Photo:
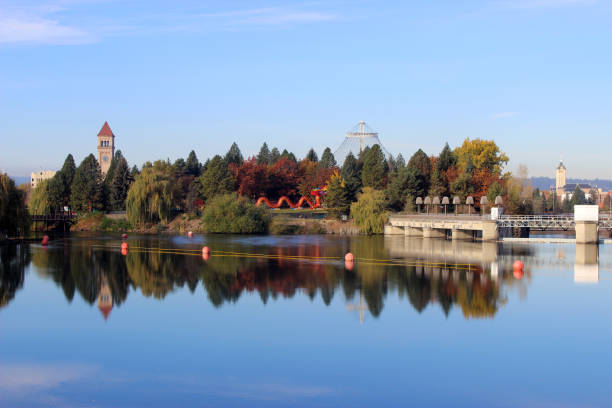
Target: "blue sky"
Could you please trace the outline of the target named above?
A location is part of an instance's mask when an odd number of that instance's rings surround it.
[[[96,134],[106,119],[117,136],[116,143],[132,165],[159,158],[185,157],[194,148],[201,159],[226,151],[235,140],[245,155],[255,154],[263,142],[304,155],[309,148],[339,147],[346,131],[362,119],[378,132],[388,151],[408,157],[421,146],[428,154],[437,154],[447,141],[454,147],[468,137],[493,138],[510,157],[509,171],[525,163],[532,175],[552,175],[561,155],[566,163],[569,177],[612,177],[611,149],[612,109],[612,3],[601,0],[384,1],[210,1],[0,0],[0,168],[14,175],[26,175],[32,170],[59,168],[69,151],[78,161],[95,150]]]

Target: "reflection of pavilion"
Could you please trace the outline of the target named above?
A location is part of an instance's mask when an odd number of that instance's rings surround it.
[[[360,316],[360,323],[363,324],[365,319],[365,311],[368,310],[367,304],[363,301],[363,295],[360,290],[360,296],[359,303],[360,304],[356,305],[347,304],[346,308],[348,312],[349,311],[359,310]]]
[[[97,301],[98,307],[104,317],[106,321],[112,309],[113,305],[112,293],[105,274],[102,273],[100,290],[98,296]]]

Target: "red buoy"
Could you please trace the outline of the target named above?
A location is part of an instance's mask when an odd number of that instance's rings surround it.
[[[522,261],[518,260],[516,260],[513,264],[513,276],[518,280],[519,280],[523,277],[524,273],[524,265]]]
[[[353,262],[354,260],[354,255],[352,253],[348,252],[345,256],[345,261],[348,262]]]
[[[129,247],[127,242],[123,242],[121,245],[121,249],[126,249],[127,251],[128,247]]]
[[[208,261],[210,258],[210,254],[208,252],[204,253],[203,251],[202,255],[202,259],[206,261]]]
[[[204,254],[207,253],[205,254],[210,254],[210,252],[211,252],[209,247],[208,246],[204,246],[202,249],[202,253]]]
[[[346,260],[345,263],[345,269],[349,271],[352,271],[354,267],[354,263],[355,262]]]
[[[49,237],[48,235],[44,235],[42,239],[42,242],[41,242],[43,246],[47,246],[49,242]]]
[[[193,232],[191,231],[189,231],[187,235],[188,235],[189,239],[190,238],[193,236]]]
[[[126,233],[123,233],[121,236],[122,239],[125,240],[129,237],[128,236]]]
[[[126,247],[122,247],[121,249],[121,253],[124,257],[125,256],[128,254],[128,248]]]

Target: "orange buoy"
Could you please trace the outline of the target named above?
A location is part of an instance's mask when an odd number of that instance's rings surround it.
[[[128,235],[125,233],[124,232],[121,236],[122,239],[124,240],[128,238]]]
[[[41,242],[43,246],[47,246],[49,242],[49,237],[48,235],[44,235],[42,239],[42,242]]]
[[[190,238],[193,236],[193,232],[191,231],[189,231],[187,235],[188,235],[189,239]]]
[[[121,245],[121,249],[123,250],[123,249],[127,250],[129,247],[127,242],[123,242]]]
[[[344,258],[346,262],[353,262],[354,260],[354,255],[352,253],[348,252],[345,256],[345,258]]]
[[[345,269],[349,271],[352,271],[354,267],[354,262],[352,261],[345,260]]]
[[[521,269],[521,271],[524,267],[523,261],[517,260],[513,263],[513,269]]]
[[[202,254],[202,258],[203,260],[208,261],[210,258],[210,254],[207,252],[203,252]]]
[[[128,248],[126,247],[122,247],[121,249],[121,253],[124,257],[125,256],[128,254]]]
[[[204,246],[202,249],[202,254],[210,254],[210,252],[211,252],[209,247],[208,246]]]

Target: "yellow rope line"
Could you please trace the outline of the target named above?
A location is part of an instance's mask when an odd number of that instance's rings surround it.
[[[265,258],[270,259],[301,260],[341,260],[341,257],[319,257],[303,255],[284,255],[253,253],[215,250],[210,252],[211,256],[214,254],[217,257],[223,256],[232,257]],[[461,267],[468,270],[473,268],[473,264],[459,263],[433,262],[404,261],[389,259],[363,258],[355,257],[354,262],[358,261],[363,264],[379,264],[384,265],[393,264],[398,265],[433,266],[452,266],[456,268]],[[128,248],[137,249],[143,249],[147,252],[151,253],[155,252],[160,253],[183,255],[199,255],[202,250],[194,249],[186,249],[162,248],[134,246]],[[97,245],[97,247],[110,247],[103,245]],[[117,246],[109,246],[112,248],[117,248]]]
[[[444,266],[458,270],[465,270],[469,271],[475,269],[471,264],[455,264],[432,262],[404,261],[384,260],[373,260],[374,262],[361,261],[358,263],[362,265],[385,266],[418,266],[429,267]],[[216,257],[237,257],[259,259],[294,260],[341,260],[336,257],[310,257],[288,256],[269,254],[245,253],[234,253],[223,251],[214,251]],[[158,248],[136,247],[129,251],[136,253],[156,253],[174,255],[181,255],[200,256],[201,251],[187,250],[178,250]],[[109,248],[108,246],[96,246],[99,247]],[[215,252],[226,252],[221,254]],[[110,248],[120,248],[115,246]]]

